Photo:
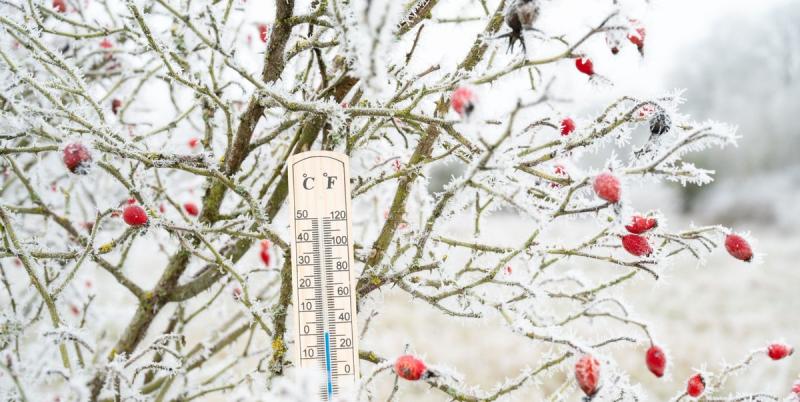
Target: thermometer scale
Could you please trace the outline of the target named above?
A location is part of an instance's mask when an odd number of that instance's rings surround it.
[[[355,385],[359,375],[355,287],[355,274],[353,270],[353,242],[352,238],[349,160],[346,155],[327,151],[310,151],[291,156],[288,161],[288,182],[291,212],[293,295],[293,304],[295,323],[295,362],[299,367],[317,369],[325,376],[319,395],[324,400],[330,400],[342,390]]]

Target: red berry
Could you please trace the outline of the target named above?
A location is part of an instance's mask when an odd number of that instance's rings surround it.
[[[123,219],[126,224],[133,226],[138,226],[145,225],[148,221],[148,217],[146,212],[141,206],[133,204],[135,205],[129,205],[124,209],[123,214]]]
[[[581,390],[588,396],[591,397],[597,392],[600,379],[600,362],[590,355],[583,355],[578,361],[575,366],[575,377]]]
[[[666,363],[666,357],[663,351],[660,347],[653,345],[647,350],[646,355],[646,363],[649,370],[657,377],[662,377],[665,371]]]
[[[637,234],[641,234],[650,230],[657,227],[657,221],[655,218],[638,216],[638,215],[633,217],[630,225],[626,225],[625,227],[630,233]]]
[[[576,126],[574,120],[568,117],[568,118],[563,119],[560,126],[561,130],[561,135],[563,136],[567,136],[575,130]]]
[[[416,381],[421,379],[425,379],[431,376],[431,374],[427,369],[423,361],[411,355],[404,355],[397,358],[394,367],[395,373],[402,378],[411,381]]]
[[[749,263],[753,257],[753,252],[748,242],[742,236],[735,234],[727,234],[725,242],[725,246],[729,254],[735,258]]]
[[[629,234],[622,237],[622,242],[623,248],[631,254],[635,256],[646,256],[652,254],[652,249],[649,244],[646,238],[642,236],[633,234]]]
[[[258,26],[259,36],[260,40],[265,43],[267,42],[268,36],[268,26],[265,24],[259,24]]]
[[[606,172],[598,175],[595,179],[593,184],[593,188],[598,197],[611,203],[615,203],[619,202],[621,194],[621,188],[619,180],[611,173]]]
[[[70,307],[70,311],[74,316],[78,316],[80,314],[80,310],[76,305],[72,304],[70,304],[69,309]]]
[[[474,106],[475,96],[471,89],[467,87],[459,87],[452,93],[450,102],[452,109],[462,116],[469,116],[473,112],[475,105]]]
[[[270,266],[271,257],[270,253],[268,249],[262,249],[260,252],[260,257],[262,261],[266,266]]]
[[[199,213],[199,209],[197,205],[192,202],[188,202],[183,205],[186,212],[188,214],[192,216],[197,216]]]
[[[133,204],[134,204],[138,201],[134,198],[131,198],[127,199],[126,203],[130,205]]]
[[[800,380],[799,380],[795,382],[792,387],[792,391],[796,396],[800,397]]]
[[[578,71],[584,74],[591,76],[595,74],[593,67],[593,63],[592,63],[591,59],[582,57],[575,60],[575,64]]]
[[[66,8],[67,9],[65,0],[53,0],[52,2],[52,6],[57,12],[62,13],[66,12]]]
[[[694,397],[699,397],[704,392],[705,388],[705,381],[701,374],[696,374],[688,380],[687,389],[686,391],[689,396]]]
[[[188,146],[193,149],[197,147],[199,142],[198,138],[192,137],[194,138],[190,138],[188,142]]]
[[[264,264],[268,266],[270,265],[271,258],[270,249],[269,250],[270,244],[268,240],[262,240],[261,243],[261,247],[260,256]]]
[[[113,47],[113,43],[107,38],[104,38],[100,43],[100,47],[103,49],[110,49]]]
[[[111,107],[112,112],[116,115],[121,107],[123,105],[122,104],[121,100],[115,98],[115,99],[112,100]]]
[[[79,143],[67,144],[62,153],[62,158],[64,163],[70,172],[82,175],[87,174],[93,158],[85,146]]]
[[[784,358],[793,354],[793,349],[791,346],[779,343],[776,343],[769,345],[767,349],[767,353],[770,358],[774,360],[779,360]]]
[[[646,34],[645,28],[641,27],[636,29],[636,32],[628,35],[628,40],[632,43],[636,45],[639,49],[643,49],[644,45],[645,34]]]
[[[637,46],[638,51],[643,55],[644,53],[644,48],[646,32],[645,28],[641,24],[638,20],[631,19],[630,21],[634,28],[635,28],[635,32],[630,33],[627,37],[630,42]]]
[[[164,214],[166,210],[166,208],[164,204],[163,203],[159,205],[159,212],[162,214]]]

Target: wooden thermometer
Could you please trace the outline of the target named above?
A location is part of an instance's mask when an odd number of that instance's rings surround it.
[[[349,160],[345,154],[323,151],[310,151],[294,155],[288,159],[288,184],[291,208],[293,295],[295,326],[295,362],[299,367],[319,369],[325,380],[319,394],[323,400],[330,400],[342,390],[354,386],[359,376],[358,341],[352,235]]]

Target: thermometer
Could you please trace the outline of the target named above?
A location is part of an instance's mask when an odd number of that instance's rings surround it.
[[[355,286],[356,280],[353,268],[353,242],[352,238],[349,160],[345,154],[323,151],[310,151],[291,156],[288,161],[288,182],[291,212],[293,296],[293,304],[295,323],[295,362],[299,367],[319,370],[325,377],[319,393],[323,400],[330,400],[342,390],[354,386],[359,376]]]

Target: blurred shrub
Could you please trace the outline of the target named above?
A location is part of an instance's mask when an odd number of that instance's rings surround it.
[[[700,38],[684,53],[683,62],[677,62],[668,80],[675,86],[688,88],[687,96],[691,99],[687,109],[697,118],[715,117],[738,125],[741,138],[738,148],[719,153],[698,156],[695,161],[717,170],[721,182],[758,175],[768,171],[773,175],[791,171],[793,166],[800,165],[800,136],[797,128],[800,108],[800,58],[800,2],[788,2],[759,14],[742,14],[720,19],[706,37]],[[683,189],[686,210],[696,205],[698,191],[692,185]],[[734,186],[745,192],[746,188]],[[728,192],[730,186],[724,186]]]

